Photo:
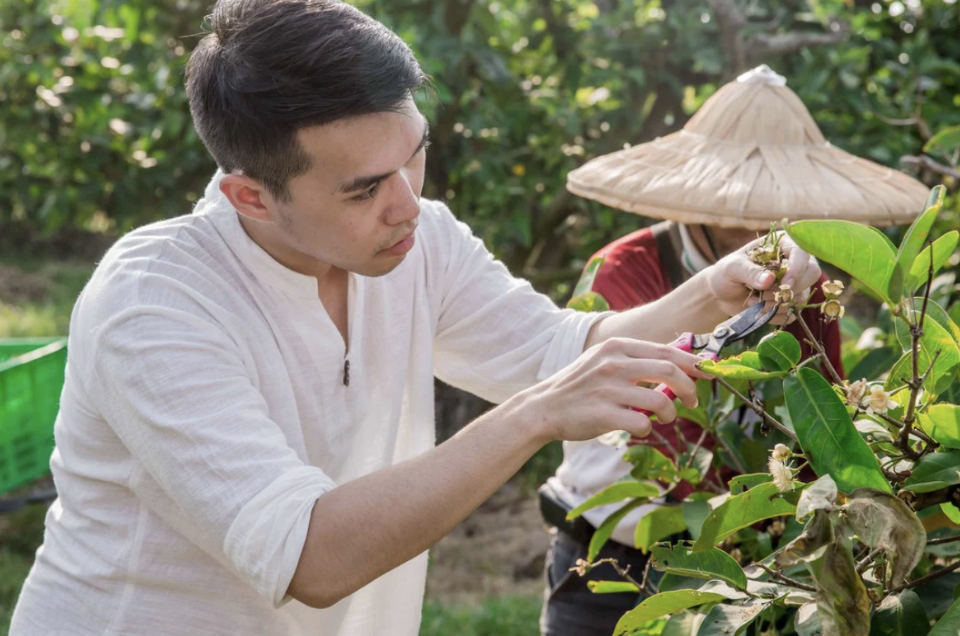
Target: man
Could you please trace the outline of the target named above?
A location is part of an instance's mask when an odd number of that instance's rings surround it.
[[[610,565],[600,565],[583,578],[571,571],[579,559],[586,559],[591,532],[623,504],[613,504],[592,509],[578,523],[564,523],[562,511],[575,507],[597,492],[627,476],[632,466],[622,460],[623,451],[594,440],[564,443],[564,462],[541,490],[541,505],[547,520],[560,525],[552,540],[546,562],[546,588],[541,624],[542,636],[607,636],[613,632],[619,619],[638,603],[637,594],[593,594],[586,585],[588,580],[615,580],[619,578]],[[757,233],[744,229],[687,225],[666,221],[622,237],[601,249],[594,257],[604,257],[591,289],[603,295],[613,310],[626,310],[659,300],[725,255],[735,251]],[[640,519],[661,504],[654,503],[638,507],[615,528],[611,539],[598,555],[597,560],[612,558],[634,573],[644,572],[648,556],[633,547],[634,530]],[[837,322],[824,322],[818,309],[806,309],[802,315],[820,341],[834,366],[842,375],[839,326]],[[690,420],[680,420],[679,427],[684,439],[679,439],[673,426],[658,429],[674,449],[696,444],[703,429]],[[786,328],[800,341],[804,358],[812,353],[800,326],[795,323]],[[693,489],[683,483],[671,494],[678,502]],[[823,302],[824,296],[818,285],[810,303]],[[714,449],[714,440],[708,437],[702,447]],[[669,456],[670,449],[656,442],[654,446]],[[752,416],[751,412],[740,411],[738,416]]]
[[[743,308],[748,286],[768,290],[773,278],[738,252],[695,277],[676,294],[633,312],[592,316],[561,310],[508,273],[441,203],[420,200],[428,126],[410,96],[424,80],[413,54],[396,35],[350,6],[333,0],[240,0],[216,5],[210,34],[199,43],[186,72],[194,125],[221,169],[192,215],[147,226],[122,238],[104,259],[78,301],[71,323],[70,352],[52,467],[60,497],[48,514],[45,540],[14,613],[13,636],[51,634],[414,635],[418,629],[426,569],[426,551],[499,487],[542,445],[554,439],[583,440],[620,428],[645,436],[651,421],[631,408],[650,408],[664,422],[676,418],[673,403],[637,382],[667,382],[687,406],[695,404],[695,357],[646,340],[666,341],[679,329],[701,330]],[[433,375],[501,404],[434,449]],[[789,276],[800,289],[820,276],[816,262],[791,244]]]

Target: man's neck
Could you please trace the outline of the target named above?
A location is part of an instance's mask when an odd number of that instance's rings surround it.
[[[241,225],[249,237],[275,260],[286,268],[298,273],[316,278],[318,282],[318,288],[323,289],[331,281],[338,281],[345,272],[332,265],[312,258],[298,251],[292,249],[279,238],[268,224],[255,221],[248,218],[241,214],[238,215]]]

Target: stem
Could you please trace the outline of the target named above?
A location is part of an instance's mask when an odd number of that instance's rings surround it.
[[[775,578],[786,585],[807,591],[816,592],[816,588],[798,581],[787,576],[778,571],[773,570],[762,563],[758,562],[754,564],[756,565]]]
[[[926,543],[927,546],[939,545],[960,541],[960,535],[956,536],[930,540]]]
[[[905,424],[883,413],[875,413],[873,415],[894,426],[898,429],[903,430]],[[929,443],[939,444],[921,429],[914,429],[911,433]]]
[[[694,447],[690,452],[690,454],[687,460],[684,465],[681,469],[681,471],[691,467],[692,464],[697,453],[705,440],[708,431],[704,429]]]
[[[795,433],[767,413],[762,405],[759,405],[749,399],[738,391],[723,378],[716,376],[713,378],[716,380],[729,391],[760,416],[769,424],[795,442],[799,444],[799,440]]]
[[[833,380],[837,384],[842,384],[843,382],[819,341],[813,334],[806,322],[802,316],[802,311],[798,311],[793,307],[788,313],[788,320],[790,315],[795,316],[807,337],[808,340],[817,353],[821,355],[823,364]]]
[[[589,564],[590,568],[596,567],[602,564],[607,563],[611,565],[620,577],[634,585],[640,590],[644,591],[644,585],[643,585],[629,575],[630,565],[628,564],[625,568],[621,567],[617,559],[611,558],[604,558]],[[571,568],[571,571],[575,571],[579,570],[581,566]],[[645,570],[644,577],[644,584],[647,578],[646,576],[647,572]]]
[[[856,573],[861,573],[867,569],[871,564],[879,553],[882,552],[882,548],[877,548],[873,550],[857,564],[856,569]]]
[[[909,582],[903,585],[888,590],[888,593],[892,594],[907,589],[913,588],[950,573],[960,568],[960,561],[957,561],[943,568],[918,579]]]
[[[911,325],[911,349],[912,379],[908,384],[910,388],[910,394],[904,419],[904,426],[900,433],[899,446],[904,452],[914,452],[910,447],[909,435],[913,427],[916,405],[920,390],[939,354],[935,354],[933,361],[921,379],[918,368],[920,344],[920,339],[923,335],[923,327],[927,311],[933,275],[933,251],[931,248],[927,282],[924,292],[923,302],[919,321]]]

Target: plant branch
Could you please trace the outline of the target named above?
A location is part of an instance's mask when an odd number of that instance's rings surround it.
[[[904,427],[904,423],[901,422],[884,413],[874,413],[873,415],[894,426],[901,431]],[[911,433],[921,439],[929,443],[938,444],[937,442],[921,429],[915,427]]]
[[[876,548],[870,552],[857,564],[856,569],[856,573],[861,573],[867,569],[872,563],[875,559],[878,554],[884,550],[881,548]]]
[[[772,569],[760,562],[756,562],[755,564],[769,574],[779,581],[789,586],[807,591],[816,592],[816,588],[786,576],[780,572]]]
[[[770,425],[788,437],[795,442],[799,444],[799,440],[795,433],[780,422],[768,414],[762,405],[756,403],[749,399],[738,391],[724,379],[718,376],[713,376],[718,382],[766,421]]]
[[[960,173],[957,169],[940,163],[925,155],[919,156],[904,156],[900,158],[901,164],[908,165],[916,165],[942,175],[960,179]]]
[[[910,446],[909,436],[913,427],[916,404],[920,391],[939,355],[939,351],[935,354],[930,366],[920,378],[918,370],[920,347],[920,339],[923,335],[923,331],[929,300],[933,275],[933,250],[930,249],[930,262],[920,318],[915,324],[911,324],[911,353],[912,377],[909,383],[910,389],[910,394],[904,419],[904,426],[901,430],[898,446],[905,452],[916,458],[916,454]]]
[[[790,315],[795,316],[815,351],[821,355],[823,364],[833,380],[836,384],[841,385],[843,381],[829,359],[822,345],[814,335],[804,319],[801,312],[792,307],[788,313],[788,321]]]
[[[960,541],[960,535],[955,536],[929,540],[926,545],[929,546],[939,545],[951,543],[955,542]]]
[[[957,561],[943,568],[918,579],[909,582],[903,585],[888,590],[888,593],[893,594],[901,591],[905,589],[910,589],[918,586],[945,575],[950,573],[960,568],[960,561]]]

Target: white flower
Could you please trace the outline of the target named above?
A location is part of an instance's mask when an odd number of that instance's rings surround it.
[[[774,482],[779,490],[784,493],[791,492],[794,488],[794,484],[792,471],[783,462],[771,457],[768,462],[768,466]]]
[[[870,387],[870,395],[863,401],[866,406],[866,411],[869,415],[886,413],[890,409],[896,408],[899,406],[880,385],[874,385]]]
[[[841,280],[834,280],[823,283],[822,288],[825,295],[828,299],[835,298],[841,295],[844,290],[844,286]]]
[[[836,299],[830,299],[823,303],[821,312],[822,311],[828,322],[844,317],[845,310],[844,306]]]
[[[780,462],[784,462],[792,457],[793,455],[792,451],[785,445],[781,443],[777,443],[772,453],[772,458]]]

